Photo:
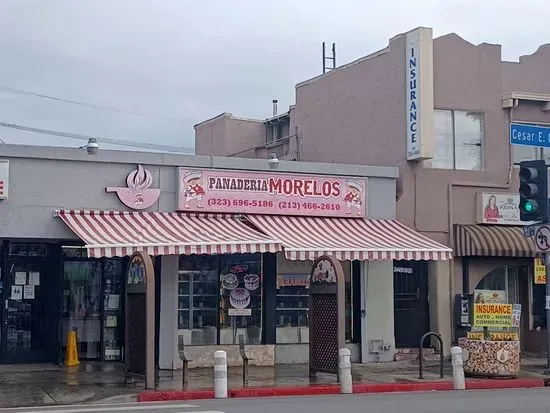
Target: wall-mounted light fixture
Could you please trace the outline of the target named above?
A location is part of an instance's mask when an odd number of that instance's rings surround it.
[[[270,153],[268,159],[268,164],[270,168],[274,169],[278,168],[279,164],[279,160],[276,153]]]
[[[96,139],[94,138],[89,138],[87,145],[85,147],[87,151],[88,155],[97,155],[99,148],[99,144],[98,144]]]

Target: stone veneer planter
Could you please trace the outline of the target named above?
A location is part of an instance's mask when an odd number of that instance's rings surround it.
[[[492,377],[515,377],[520,371],[520,341],[503,341],[473,340],[465,338],[458,338],[458,346],[462,348],[464,364],[464,374],[469,375]]]

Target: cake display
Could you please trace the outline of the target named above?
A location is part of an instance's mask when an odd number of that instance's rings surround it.
[[[244,276],[244,278],[245,288],[249,290],[255,290],[259,288],[260,280],[259,282],[260,278],[259,275],[255,274],[248,274]]]
[[[235,289],[238,285],[239,283],[238,279],[236,275],[232,273],[228,273],[223,276],[223,287],[226,289],[231,290]]]
[[[245,288],[236,288],[231,291],[230,296],[230,302],[231,306],[238,309],[242,309],[247,308],[250,304],[250,295],[249,291]]]

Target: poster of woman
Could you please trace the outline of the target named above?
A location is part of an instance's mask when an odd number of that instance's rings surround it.
[[[478,193],[478,223],[489,224],[512,225],[518,225],[522,224],[519,218],[519,194],[499,193]]]
[[[502,217],[499,212],[499,209],[497,205],[497,200],[495,195],[490,195],[484,211],[484,220],[487,222],[498,222],[499,218],[503,218]]]

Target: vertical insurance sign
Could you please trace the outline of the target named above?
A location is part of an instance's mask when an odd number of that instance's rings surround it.
[[[405,68],[406,82],[406,111],[407,143],[406,154],[407,160],[418,161],[433,158],[435,146],[434,127],[434,105],[433,58],[433,49],[432,28],[418,28],[405,34],[406,48]]]

